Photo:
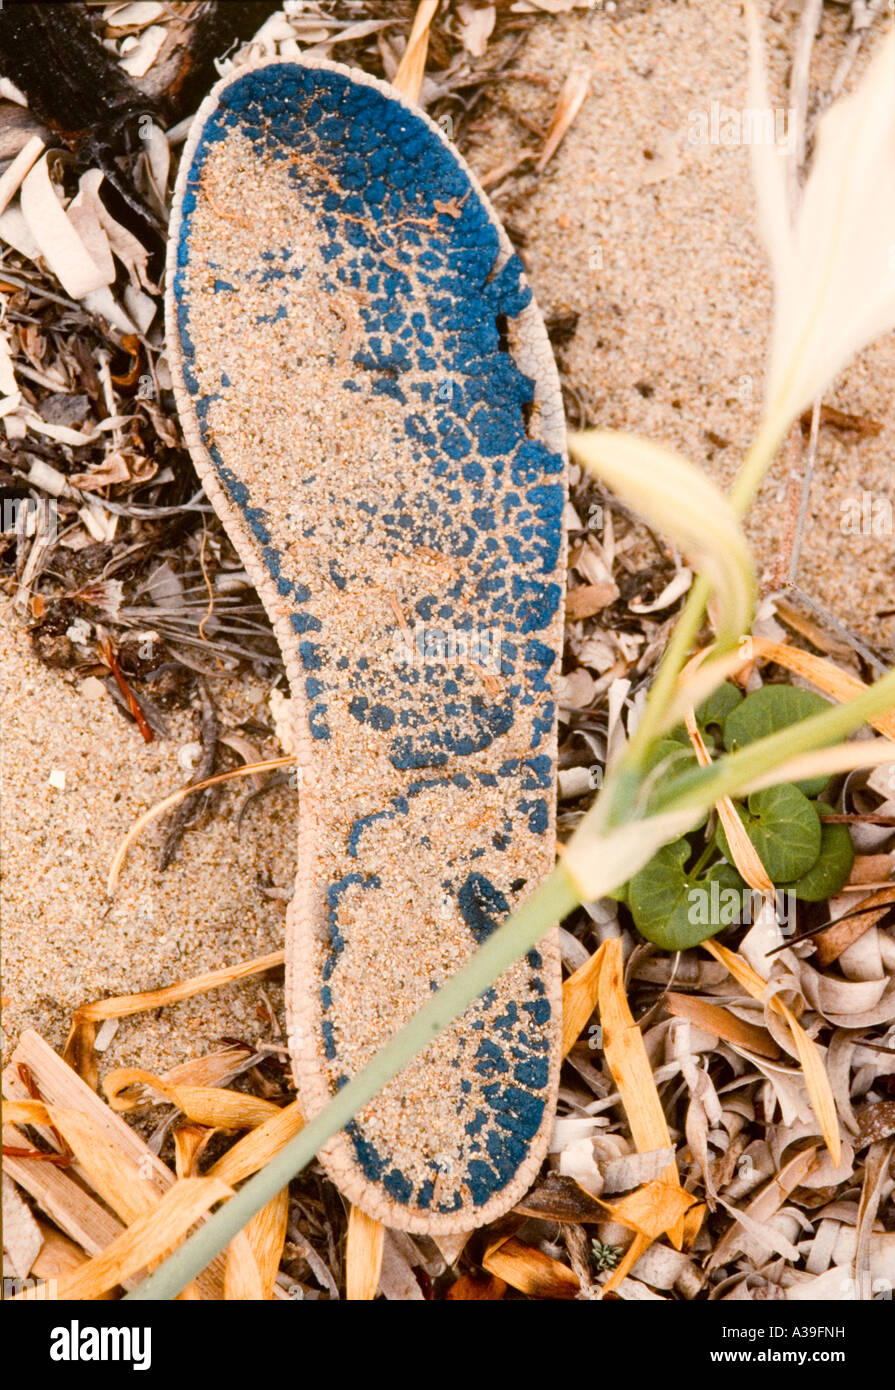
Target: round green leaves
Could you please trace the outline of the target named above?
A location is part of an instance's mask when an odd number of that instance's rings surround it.
[[[838,893],[850,877],[855,857],[853,842],[847,826],[843,824],[822,824],[821,850],[814,864],[794,882],[786,882],[779,885],[783,890],[791,891],[797,899],[808,902],[823,901]]]
[[[752,920],[753,896],[735,868],[724,828],[713,819],[709,832],[699,835],[706,821],[687,837],[665,846],[614,896],[628,905],[640,934],[666,950],[680,950],[693,946],[731,925]],[[804,902],[822,901],[836,894],[849,879],[854,859],[852,840],[846,825],[823,823],[820,815],[831,808],[814,800],[830,780],[823,776],[757,791],[734,805],[746,832],[776,889]],[[735,751],[827,709],[828,702],[812,692],[785,685],[767,685],[745,697],[731,682],[720,685],[696,711],[697,723],[713,755]],[[697,765],[684,725],[678,725],[652,748],[644,769],[653,776],[650,800],[670,783],[691,773]]]
[[[830,708],[829,702],[812,692],[785,685],[766,685],[748,696],[725,720],[723,738],[725,750],[733,752],[759,739],[772,734]],[[817,796],[827,784],[829,777],[822,775],[798,783],[798,788],[808,796]]]
[[[636,925],[642,935],[664,949],[674,951],[686,949],[699,943],[722,929],[739,921],[744,909],[744,892],[748,899],[749,891],[736,871],[729,863],[719,862],[699,876],[688,874],[684,868],[692,852],[687,840],[680,840],[662,848],[628,883],[627,901]]]
[[[745,806],[736,807],[748,836],[772,881],[776,884],[798,879],[814,865],[820,855],[822,839],[820,818],[813,804],[794,785],[779,785],[749,795]],[[723,827],[719,825],[716,842],[726,858],[732,859]]]

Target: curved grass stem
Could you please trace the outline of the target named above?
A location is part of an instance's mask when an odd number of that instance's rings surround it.
[[[641,769],[650,748],[658,735],[664,715],[670,705],[678,678],[698,635],[710,591],[707,581],[702,577],[698,577],[675,627],[651,688],[642,717],[625,753],[624,764],[637,772]],[[787,423],[774,413],[764,419],[728,495],[728,500],[737,516],[743,516],[754,498],[785,434]],[[612,811],[611,822],[617,824],[617,816],[627,814],[630,805],[617,802]],[[621,779],[620,788],[625,787],[625,779]]]

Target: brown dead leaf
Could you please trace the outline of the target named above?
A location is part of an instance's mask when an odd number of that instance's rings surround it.
[[[614,582],[607,581],[602,583],[582,585],[568,591],[566,598],[565,613],[567,621],[575,621],[592,616],[617,599],[620,593]]]
[[[579,1291],[578,1279],[570,1269],[545,1253],[512,1237],[499,1239],[489,1247],[482,1262],[483,1268],[489,1273],[531,1297],[549,1299],[573,1299]]]
[[[783,1017],[788,1026],[801,1064],[810,1101],[835,1166],[839,1165],[841,1158],[841,1142],[838,1117],[829,1078],[816,1045],[800,1025],[789,1008],[777,994],[771,1001],[771,1007]],[[723,963],[738,982],[752,997],[763,1002],[767,983],[742,957],[712,939],[701,943],[716,959]]]
[[[542,1184],[530,1191],[513,1209],[516,1214],[527,1217],[569,1224],[593,1224],[606,1221],[605,1208],[572,1177],[550,1172]]]
[[[385,1232],[385,1226],[353,1204],[350,1206],[346,1255],[346,1301],[372,1301],[376,1296],[382,1268]]]
[[[447,1301],[497,1301],[503,1299],[508,1284],[494,1275],[482,1278],[467,1273],[460,1276],[448,1290],[445,1296]]]
[[[767,1030],[738,1019],[726,1009],[710,1003],[698,996],[670,992],[665,995],[665,1004],[669,1012],[678,1017],[686,1019],[703,1029],[737,1045],[772,1059],[779,1057],[780,1050]]]
[[[884,917],[895,900],[895,886],[881,889],[856,903],[847,915],[816,935],[814,939],[819,963],[825,967],[831,964],[851,945],[862,937],[867,931]]]

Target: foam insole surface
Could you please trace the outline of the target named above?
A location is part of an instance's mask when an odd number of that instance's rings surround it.
[[[390,1038],[552,868],[554,855],[555,695],[562,635],[564,463],[561,401],[549,345],[519,262],[470,172],[436,127],[384,84],[336,65],[278,60],[241,71],[216,87],[197,116],[181,165],[171,233],[168,298],[170,359],[185,434],[203,481],[266,604],[287,662],[299,754],[298,875],[287,921],[289,1040],[300,1098],[313,1113]],[[549,938],[508,972],[390,1083],[321,1157],[348,1197],[393,1226],[432,1231],[469,1228],[506,1210],[534,1178],[548,1139],[559,1064],[559,974],[555,943]]]

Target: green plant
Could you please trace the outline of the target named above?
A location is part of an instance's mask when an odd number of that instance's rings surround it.
[[[785,167],[773,146],[752,145],[762,225],[775,273],[775,314],[769,381],[763,418],[727,500],[696,467],[652,442],[597,431],[571,437],[575,456],[659,529],[674,537],[700,572],[653,683],[639,726],[621,755],[607,770],[602,790],[567,847],[561,862],[516,913],[491,935],[466,964],[308,1124],[127,1298],[173,1298],[236,1234],[405,1064],[574,906],[612,892],[635,878],[665,846],[669,873],[682,866],[676,844],[699,828],[720,798],[734,796],[746,803],[744,814],[768,832],[768,803],[749,800],[769,787],[797,787],[846,769],[892,762],[892,744],[884,738],[841,745],[837,742],[895,706],[895,670],[847,704],[823,709],[737,744],[704,768],[685,757],[676,771],[657,779],[655,760],[660,739],[682,746],[675,730],[688,710],[715,700],[707,725],[726,732],[740,707],[724,710],[732,696],[717,693],[742,660],[735,649],[749,629],[756,581],[740,522],[790,426],[856,350],[895,324],[895,271],[889,252],[895,241],[895,36],[888,37],[853,97],[835,103],[820,121],[814,164],[794,220],[789,215]],[[707,600],[713,595],[716,638],[701,666],[684,668],[703,623]],[[815,861],[795,882],[819,893],[834,856],[822,833]],[[769,106],[752,11],[752,107]],[[697,866],[705,882],[714,869]]]
[[[620,1247],[593,1239],[591,1243],[592,1258],[595,1268],[600,1272],[608,1272],[616,1269],[621,1259],[622,1251]]]
[[[751,915],[752,894],[737,869],[722,823],[708,818],[691,833],[664,846],[624,885],[611,895],[626,903],[640,934],[668,951],[686,949]],[[852,840],[845,825],[821,823],[823,804],[813,801],[829,784],[827,774],[793,783],[784,783],[751,793],[743,802],[733,802],[747,835],[775,887],[803,901],[818,901],[839,891],[850,876],[854,858]],[[784,685],[766,685],[744,698],[734,685],[726,681],[695,711],[696,722],[710,756],[734,752],[829,708],[826,701],[814,693]],[[696,764],[685,728],[680,726],[654,746],[643,767],[651,774],[671,778]]]

